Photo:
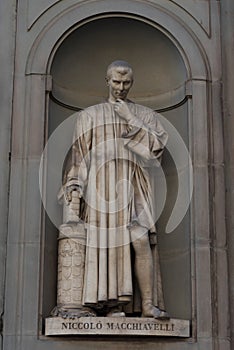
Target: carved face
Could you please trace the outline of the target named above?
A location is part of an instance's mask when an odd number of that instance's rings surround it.
[[[107,77],[107,84],[109,88],[109,100],[115,103],[116,99],[120,99],[125,100],[132,85],[133,81],[133,79],[132,74],[130,70],[116,67],[117,68],[112,68],[111,72],[109,77]]]

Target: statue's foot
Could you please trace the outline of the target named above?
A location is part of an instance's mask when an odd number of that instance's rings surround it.
[[[97,315],[97,314],[94,310],[89,307],[83,307],[80,312],[80,317],[96,317]]]
[[[113,309],[112,307],[108,313],[107,313],[106,317],[125,317],[125,313],[122,311],[121,310],[119,307],[113,307]]]
[[[170,318],[168,313],[166,311],[162,310],[155,306],[150,303],[146,304],[145,303],[142,307],[142,317],[152,317],[156,319],[165,320],[169,319]]]

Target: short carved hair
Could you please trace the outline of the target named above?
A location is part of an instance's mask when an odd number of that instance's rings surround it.
[[[132,68],[129,63],[123,60],[117,60],[115,61],[114,61],[109,65],[107,69],[106,78],[109,79],[111,75],[112,70],[118,68],[119,68],[119,73],[125,75],[123,74],[130,73],[132,76],[133,79],[133,72]]]

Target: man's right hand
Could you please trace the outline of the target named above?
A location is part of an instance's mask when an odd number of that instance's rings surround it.
[[[79,190],[77,185],[71,185],[66,187],[66,196],[64,205],[63,216],[63,222],[67,224],[71,224],[78,223],[80,220],[80,197]]]
[[[65,194],[64,192],[65,199],[67,202],[71,202],[72,200],[72,192],[75,191],[79,192],[79,186],[77,185],[70,185],[66,187],[65,190]]]

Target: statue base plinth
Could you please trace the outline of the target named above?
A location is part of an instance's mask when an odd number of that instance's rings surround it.
[[[159,336],[182,337],[190,337],[190,324],[189,320],[175,319],[171,319],[163,321],[151,318],[116,317],[83,317],[72,319],[66,319],[59,317],[51,317],[45,319],[45,336],[60,336],[73,335],[77,336],[96,335],[136,336]]]

